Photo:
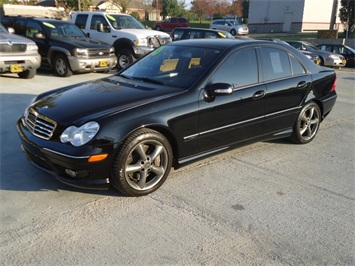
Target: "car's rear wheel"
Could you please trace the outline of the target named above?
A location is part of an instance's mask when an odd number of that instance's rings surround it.
[[[31,79],[36,75],[37,69],[28,69],[28,70],[18,73],[18,76],[23,79]]]
[[[162,28],[159,26],[157,26],[156,29],[158,31],[162,31]]]
[[[54,68],[55,73],[60,77],[70,77],[72,74],[68,60],[65,55],[59,54],[61,55],[59,55],[55,57],[53,62]]]
[[[229,32],[234,36],[236,35],[236,31],[237,30],[233,29]]]
[[[118,69],[124,69],[130,65],[134,60],[133,53],[128,49],[125,49],[118,51],[117,57],[118,59]]]
[[[293,129],[293,132],[290,138],[292,141],[298,144],[305,144],[311,142],[315,137],[318,131],[320,125],[321,119],[321,114],[320,110],[318,106],[315,102],[310,102],[304,106],[299,115]]]
[[[110,181],[115,188],[124,194],[130,196],[142,196],[151,193],[160,187],[166,179],[170,171],[172,164],[172,150],[169,142],[163,135],[153,130],[147,129],[141,129],[132,134],[123,144],[116,157],[113,166]]]

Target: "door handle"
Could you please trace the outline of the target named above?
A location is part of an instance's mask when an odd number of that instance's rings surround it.
[[[302,81],[297,84],[297,88],[305,88],[307,86],[307,82],[306,81]]]
[[[266,95],[266,91],[265,90],[261,90],[256,92],[255,92],[253,96],[254,99],[258,99],[262,98]]]

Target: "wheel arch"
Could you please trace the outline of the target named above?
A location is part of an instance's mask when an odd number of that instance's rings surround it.
[[[68,50],[61,47],[54,46],[50,48],[48,52],[48,59],[50,64],[52,65],[53,63],[54,58],[59,54],[63,54],[67,56],[67,57],[72,55],[70,53]]]
[[[161,134],[167,139],[170,144],[172,150],[173,158],[173,167],[177,167],[178,163],[178,160],[177,160],[179,152],[177,139],[176,138],[172,131],[166,126],[155,124],[149,124],[151,125],[146,125],[137,127],[131,130],[124,135],[121,139],[120,144],[116,152],[115,152],[116,154],[119,150],[121,145],[133,134],[139,130],[144,129],[150,129],[155,131]]]
[[[130,49],[134,55],[134,52],[132,47],[135,45],[133,41],[129,39],[125,38],[123,38],[116,40],[113,44],[113,46],[115,49],[116,54],[118,54],[120,50],[125,49]]]

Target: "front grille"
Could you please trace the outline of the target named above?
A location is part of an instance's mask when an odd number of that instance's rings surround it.
[[[49,118],[38,113],[33,109],[31,108],[26,116],[26,117],[25,121],[28,128],[32,134],[40,138],[47,140],[49,140],[52,136],[56,127],[56,122]]]
[[[108,49],[89,49],[88,53],[88,57],[90,58],[105,57],[109,56],[110,54],[110,50]]]
[[[0,43],[0,52],[5,53],[21,52],[25,52],[27,48],[27,44],[21,43],[3,42],[4,43]]]

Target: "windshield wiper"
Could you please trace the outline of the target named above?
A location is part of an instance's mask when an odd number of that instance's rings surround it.
[[[131,77],[131,78],[140,80],[156,84],[162,85],[166,85],[166,83],[160,80],[153,79],[148,77]]]

